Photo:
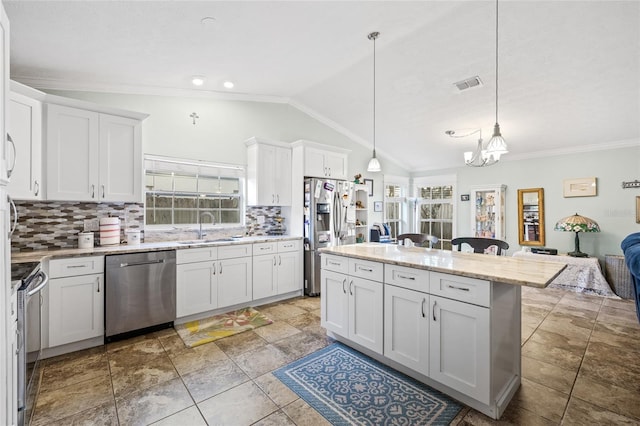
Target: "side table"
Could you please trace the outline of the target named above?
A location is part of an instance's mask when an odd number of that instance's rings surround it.
[[[586,258],[574,257],[566,255],[555,255],[535,254],[530,252],[518,251],[513,254],[514,257],[525,257],[533,260],[552,261],[566,263],[567,267],[549,284],[549,287],[565,289],[571,291],[613,298],[619,298],[611,289],[603,274],[599,263],[598,258],[592,257]]]

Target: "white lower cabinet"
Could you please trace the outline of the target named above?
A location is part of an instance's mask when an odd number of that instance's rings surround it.
[[[489,404],[490,393],[490,312],[488,308],[478,306],[432,295],[429,312],[431,316],[430,329],[430,359],[429,374],[431,378],[485,404]]]
[[[176,313],[179,318],[233,306],[241,305],[256,300],[300,290],[302,289],[302,268],[301,261],[302,239],[261,243],[235,244],[184,249],[177,251]]]
[[[49,278],[47,307],[48,315],[48,348],[102,336],[104,335],[104,256],[88,256],[49,260]]]
[[[176,317],[178,318],[215,309],[218,307],[218,299],[217,295],[218,283],[216,272],[216,263],[212,261],[207,261],[176,265],[177,280],[176,285]]]
[[[519,286],[415,268],[322,253],[321,320],[324,327],[347,343],[352,342],[382,354],[381,360],[399,364],[406,373],[453,397],[495,419],[500,418],[520,384],[520,322],[521,292]],[[384,345],[378,343],[381,336],[384,327]],[[376,281],[384,272],[384,284]],[[384,288],[384,309],[382,309],[382,292]]]
[[[426,376],[429,376],[429,294],[385,284],[384,305],[384,356],[404,365]]]
[[[378,353],[383,353],[383,283],[325,269],[321,270],[321,316],[322,326],[329,330]],[[330,263],[323,260],[323,266]],[[350,270],[356,270],[350,266]]]
[[[49,284],[49,347],[53,347],[104,335],[104,274],[96,274],[50,279]]]
[[[268,297],[291,292],[301,290],[303,283],[301,261],[302,257],[301,248],[301,240],[293,240],[269,243],[254,244],[253,270],[253,299],[256,300]]]
[[[241,258],[226,259],[218,261],[218,299],[219,307],[229,306],[252,301],[252,257],[243,257]]]
[[[349,290],[349,338],[355,342],[376,352],[383,353],[383,287],[382,283],[372,281],[355,277],[350,277]]]
[[[253,299],[261,299],[275,295],[277,291],[276,280],[277,255],[275,254],[254,256],[253,261]]]

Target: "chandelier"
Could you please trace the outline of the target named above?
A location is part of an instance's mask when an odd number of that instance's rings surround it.
[[[484,148],[481,129],[477,129],[462,135],[456,135],[454,130],[448,130],[444,133],[455,138],[470,136],[477,133],[480,134],[475,152],[469,151],[464,153],[464,158],[466,166],[477,167],[489,166],[497,163],[500,159],[501,155],[508,153],[507,145],[501,134],[500,127],[498,120],[498,82],[499,84],[498,74],[498,0],[496,0],[496,14],[495,37],[495,50],[496,54],[495,59],[495,123],[492,137]]]

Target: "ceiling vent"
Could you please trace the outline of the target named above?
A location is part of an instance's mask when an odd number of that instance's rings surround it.
[[[479,76],[475,76],[455,83],[454,84],[458,89],[459,91],[463,91],[469,89],[482,86],[483,84]]]

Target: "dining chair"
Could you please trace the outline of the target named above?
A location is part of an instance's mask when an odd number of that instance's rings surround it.
[[[432,248],[433,244],[438,243],[438,238],[432,235],[427,234],[408,233],[402,234],[397,237],[398,244],[403,244],[405,239],[409,239],[417,246],[423,247],[427,246],[425,243],[428,243],[428,248]]]
[[[461,251],[462,245],[467,244],[472,247],[474,253],[485,253],[490,254],[495,253],[495,255],[500,255],[509,248],[509,244],[505,241],[490,238],[472,237],[460,237],[458,238],[454,238],[451,242],[452,245],[457,246],[457,251]],[[491,247],[496,247],[495,252],[487,249]]]

